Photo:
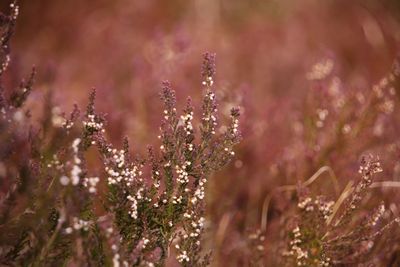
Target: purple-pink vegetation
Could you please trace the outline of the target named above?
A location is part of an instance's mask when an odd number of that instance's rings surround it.
[[[98,1],[89,7],[81,1],[74,2],[77,6],[54,1],[38,6],[37,2],[24,4],[22,20],[14,54],[10,56],[10,38],[14,30],[18,8],[14,3],[8,15],[0,15],[1,41],[0,141],[1,217],[0,259],[2,264],[33,265],[129,265],[150,266],[159,264],[206,265],[211,261],[218,266],[323,266],[373,264],[377,266],[398,264],[398,199],[395,193],[399,185],[399,67],[396,59],[391,70],[389,65],[396,49],[398,24],[393,13],[384,8],[384,4],[364,4],[343,2],[294,4],[289,1],[251,5],[244,2],[206,1],[207,12],[202,11],[202,5],[172,1],[168,6],[150,1],[112,2]],[[34,62],[42,67],[35,79],[36,89],[31,93],[35,71],[18,89],[13,89],[24,67]],[[68,117],[62,110],[70,109],[71,101],[86,102],[87,86],[98,84],[95,110],[95,90],[91,94],[85,115],[76,104]],[[218,80],[215,69],[215,53],[205,53],[199,82],[197,62],[204,47],[215,47],[219,57]],[[157,103],[156,83],[170,77],[172,82],[162,82],[161,96],[164,106],[161,117]],[[379,155],[380,167],[376,157],[361,159],[361,179],[356,179],[359,159],[362,154]],[[241,135],[238,129],[239,112],[231,106],[241,106]],[[43,19],[37,20],[35,8],[41,8]],[[194,100],[183,101],[182,96],[190,92]],[[43,88],[56,88],[42,97]],[[54,32],[49,25],[65,26]],[[160,126],[158,141],[153,130]],[[22,59],[9,62],[16,55]],[[218,172],[225,165],[232,160],[232,164]],[[203,102],[196,101],[203,93]],[[83,30],[70,32],[71,28]]]

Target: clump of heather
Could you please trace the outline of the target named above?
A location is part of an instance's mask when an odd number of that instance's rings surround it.
[[[127,137],[123,141],[123,145],[119,147],[108,140],[105,115],[95,111],[95,90],[89,95],[89,104],[83,114],[76,105],[68,117],[53,105],[49,95],[44,106],[45,111],[42,121],[35,123],[31,120],[25,102],[33,85],[34,73],[15,90],[0,90],[0,116],[1,137],[0,160],[1,191],[0,214],[0,261],[2,265],[57,266],[67,265],[78,266],[163,266],[168,262],[176,262],[183,266],[207,266],[210,262],[211,254],[203,246],[203,234],[207,229],[205,210],[206,185],[211,175],[229,162],[234,156],[233,148],[241,140],[238,126],[239,110],[235,108],[231,110],[229,121],[226,125],[218,120],[217,103],[213,85],[215,77],[215,54],[205,53],[202,71],[202,82],[204,95],[199,122],[195,120],[195,110],[190,99],[181,113],[177,110],[175,93],[168,81],[163,82],[161,96],[164,107],[158,140],[155,145],[149,146],[146,156],[133,155]],[[2,29],[1,48],[2,77],[7,68],[9,59],[9,40],[13,31],[19,8],[14,2],[11,6],[11,15],[0,15],[0,21]],[[93,155],[97,155],[98,161],[93,163]],[[102,168],[92,168],[94,164]]]
[[[310,84],[302,105],[290,116],[294,118],[290,124],[292,132],[281,153],[276,154],[274,159],[266,162],[262,167],[249,161],[246,157],[259,147],[246,144],[239,152],[240,165],[237,171],[244,177],[253,175],[249,166],[263,170],[262,180],[258,181],[265,187],[250,187],[244,192],[238,189],[228,205],[235,210],[221,209],[216,221],[215,234],[220,263],[226,260],[236,264],[285,265],[290,266],[300,264],[305,266],[322,264],[322,252],[331,260],[328,266],[365,263],[387,263],[398,262],[397,242],[399,237],[397,225],[391,219],[399,217],[397,205],[398,175],[398,154],[399,150],[398,131],[398,101],[399,63],[396,57],[389,71],[373,85],[354,88],[345,82],[337,72],[338,65],[334,60],[327,58],[316,64],[306,76]],[[333,235],[346,235],[353,231],[360,231],[354,223],[373,216],[370,211],[382,212],[383,206],[385,209],[374,231],[384,222],[389,224],[382,229],[390,229],[391,235],[384,231],[376,235],[370,232],[370,238],[363,229],[363,237],[350,236],[346,244],[340,243],[329,251],[323,246],[324,242],[321,238],[327,231]],[[364,154],[379,155],[383,171],[376,182],[371,182],[372,173],[364,176],[362,184],[353,187],[353,176],[356,169],[357,158]],[[309,260],[304,260],[305,253],[289,254],[294,236],[304,231],[311,235],[302,241]],[[326,220],[330,218],[330,224],[343,215],[334,231],[326,230]],[[352,205],[339,205],[335,212],[335,217],[329,217],[336,204],[352,200]],[[312,210],[324,210],[325,215],[312,215]],[[309,213],[299,217],[299,209],[308,209]],[[360,252],[359,250],[368,243],[371,247]],[[348,196],[353,190],[361,194]],[[264,154],[268,155],[269,146],[264,148]],[[362,166],[368,162],[372,164],[375,160],[366,160]],[[304,222],[305,230],[298,226]],[[294,260],[298,255],[302,261]],[[339,254],[338,247],[344,250]],[[326,219],[314,220],[313,217]],[[382,243],[388,245],[383,249]],[[354,206],[357,210],[348,209]],[[268,133],[273,134],[274,128]],[[369,168],[363,167],[362,172]]]
[[[390,241],[390,230],[398,226],[399,218],[394,218],[385,208],[385,203],[380,203],[377,207],[371,208],[371,212],[363,213],[361,204],[365,205],[366,197],[371,188],[373,175],[383,171],[379,161],[371,156],[362,158],[360,169],[361,178],[356,185],[347,187],[335,202],[322,195],[316,196],[306,188],[300,185],[297,190],[298,202],[296,214],[287,222],[288,228],[287,239],[282,249],[281,264],[285,266],[347,266],[357,264],[370,264],[387,261],[390,252],[384,250],[384,243]],[[389,250],[394,249],[393,245]]]
[[[163,82],[161,97],[164,103],[163,119],[159,137],[161,143],[159,150],[149,145],[147,158],[130,157],[127,138],[122,149],[117,149],[106,140],[101,120],[92,107],[88,109],[87,119],[84,123],[90,145],[96,144],[103,159],[109,191],[107,208],[115,222],[115,226],[120,236],[114,245],[115,251],[114,260],[128,263],[163,263],[170,254],[174,253],[178,262],[185,266],[208,265],[209,254],[201,255],[201,239],[205,224],[205,186],[211,174],[228,163],[234,155],[233,148],[239,141],[238,121],[239,113],[236,108],[231,111],[230,123],[223,134],[216,134],[217,118],[217,108],[215,94],[212,88],[215,70],[214,55],[206,53],[204,57],[203,70],[203,82],[205,93],[203,101],[199,140],[196,140],[196,128],[193,124],[194,109],[189,98],[181,116],[177,111],[175,94],[169,82]]]

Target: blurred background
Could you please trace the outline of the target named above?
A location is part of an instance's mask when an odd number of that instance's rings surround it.
[[[202,92],[200,69],[203,53],[209,51],[217,53],[217,75],[216,88],[221,112],[226,115],[232,105],[242,106],[242,127],[244,140],[238,150],[236,160],[222,172],[216,175],[208,188],[210,219],[217,238],[215,253],[220,260],[229,259],[237,263],[244,259],[244,237],[248,229],[259,229],[262,206],[266,196],[275,187],[307,179],[323,165],[329,165],[335,172],[341,186],[356,173],[360,155],[366,151],[377,151],[391,159],[388,175],[400,180],[399,154],[398,144],[387,153],[375,144],[393,145],[399,130],[399,116],[376,117],[364,134],[374,135],[373,142],[359,142],[360,135],[354,135],[345,142],[333,142],[329,115],[325,124],[317,124],[315,134],[307,134],[306,118],[321,117],[321,110],[328,110],[335,115],[335,104],[339,97],[360,96],[359,103],[372,86],[389,73],[399,47],[400,31],[400,2],[396,0],[306,0],[302,1],[286,0],[249,1],[233,0],[173,0],[167,1],[143,0],[68,0],[20,0],[20,15],[12,49],[11,82],[28,73],[31,66],[36,65],[38,72],[35,89],[31,98],[32,105],[40,104],[49,90],[53,92],[55,103],[68,113],[75,102],[83,106],[92,87],[98,90],[97,109],[107,114],[109,136],[117,144],[125,134],[130,138],[135,151],[144,152],[147,144],[156,138],[162,110],[158,95],[161,81],[170,80],[177,93],[181,107],[189,94],[199,106]],[[284,202],[271,203],[269,218],[273,221],[285,207]],[[350,130],[354,117],[348,110],[344,128]],[[384,131],[373,132],[379,122],[386,127]],[[1,1],[0,8],[7,10],[7,1]],[[339,93],[334,96],[324,94],[333,90]]]

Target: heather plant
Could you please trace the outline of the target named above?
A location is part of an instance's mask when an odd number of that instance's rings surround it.
[[[163,262],[170,253],[172,249],[176,249],[177,259],[183,265],[208,265],[209,255],[200,258],[201,244],[201,235],[205,227],[204,208],[205,185],[211,173],[225,165],[235,155],[231,148],[239,142],[238,121],[239,113],[237,109],[232,109],[230,123],[222,135],[216,136],[217,112],[215,95],[212,88],[215,69],[214,62],[214,55],[207,53],[204,58],[203,67],[203,82],[206,92],[203,100],[201,126],[200,125],[201,138],[197,144],[195,140],[195,129],[192,123],[194,111],[190,98],[180,118],[177,113],[175,95],[168,82],[164,82],[161,96],[164,102],[164,117],[159,138],[161,142],[160,149],[161,155],[157,155],[154,147],[149,147],[147,161],[129,157],[127,139],[124,143],[124,149],[118,150],[108,143],[102,134],[103,128],[102,122],[97,115],[93,113],[93,108],[89,108],[85,124],[92,143],[97,144],[105,166],[105,170],[109,176],[107,180],[110,191],[108,198],[110,204],[108,208],[112,213],[121,237],[120,244],[114,244],[118,248],[124,249],[126,255],[132,249],[139,255],[127,257],[133,258],[138,262]],[[146,185],[143,177],[147,172],[151,178],[150,185]]]
[[[50,93],[45,103],[43,119],[38,124],[32,121],[24,104],[33,85],[34,74],[16,90],[9,90],[9,97],[1,94],[1,143],[0,174],[2,178],[0,262],[4,265],[54,266],[64,265],[92,266],[162,266],[173,257],[183,266],[204,266],[209,265],[211,254],[203,249],[202,238],[207,225],[205,214],[205,191],[207,182],[211,175],[229,162],[234,156],[233,147],[241,140],[238,128],[239,110],[235,108],[231,110],[229,122],[226,126],[219,127],[216,97],[213,87],[215,72],[215,54],[205,53],[202,71],[204,95],[198,129],[194,116],[194,108],[189,98],[182,114],[177,110],[175,93],[167,81],[162,84],[161,100],[165,103],[157,148],[149,145],[147,156],[132,156],[127,137],[123,142],[123,146],[119,148],[108,141],[105,115],[95,111],[95,89],[91,93],[85,115],[75,106],[69,118],[53,105]],[[9,42],[18,12],[18,7],[14,2],[11,6],[11,15],[1,15],[2,37],[1,77],[7,68],[9,60]],[[103,171],[92,167],[94,154],[100,159],[94,165],[103,167]]]
[[[371,187],[373,175],[382,171],[379,161],[371,156],[367,156],[362,159],[360,170],[361,178],[355,186],[348,186],[336,201],[329,201],[326,196],[313,196],[310,190],[300,185],[297,190],[298,202],[296,215],[287,222],[288,226],[286,245],[282,250],[281,264],[285,266],[337,266],[373,263],[382,263],[388,260],[386,253],[390,254],[392,248],[384,251],[384,240],[390,240],[389,230],[398,227],[399,218],[390,219],[391,215],[386,212],[384,203],[381,203],[365,215],[361,210],[361,204],[365,204],[366,196]]]

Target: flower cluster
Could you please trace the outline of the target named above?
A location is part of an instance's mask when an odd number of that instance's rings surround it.
[[[99,177],[87,177],[89,178],[84,178],[83,185],[88,188],[89,192],[92,193],[96,193],[97,191],[96,186],[100,180]]]
[[[65,233],[67,234],[71,234],[73,231],[74,230],[78,231],[81,230],[88,231],[89,227],[91,223],[92,222],[87,221],[74,217],[73,219],[73,223],[72,227],[68,227],[65,229]]]
[[[325,78],[329,75],[330,75],[334,67],[334,62],[333,60],[328,58],[329,59],[325,59],[320,62],[317,63],[313,66],[312,67],[311,71],[306,75],[307,79],[312,80],[321,80]]]
[[[297,225],[292,231],[293,239],[290,243],[290,249],[288,252],[284,252],[284,256],[293,256],[296,258],[296,262],[297,266],[304,266],[306,265],[304,260],[308,259],[308,252],[302,249],[300,246],[302,242],[300,229]]]
[[[89,130],[99,131],[100,130],[104,130],[103,128],[103,124],[102,122],[98,122],[95,118],[95,115],[91,114],[88,115],[88,119],[87,121],[83,121],[83,125]]]
[[[108,175],[107,181],[109,185],[114,185],[120,183],[124,183],[128,188],[134,183],[135,179],[141,180],[142,171],[140,171],[140,166],[134,165],[132,167],[126,166],[125,161],[125,156],[126,152],[123,150],[119,150],[108,147],[105,152],[108,154],[108,160],[106,164],[105,170]]]
[[[73,164],[71,172],[71,176],[70,178],[73,185],[78,185],[80,180],[80,176],[82,171],[80,167],[81,161],[81,160],[78,155],[79,148],[78,147],[81,141],[81,139],[80,138],[76,138],[73,142],[72,144],[73,154],[73,160],[74,164]]]
[[[178,165],[175,166],[175,169],[178,176],[177,181],[182,184],[187,184],[189,181],[189,175],[187,171],[186,170],[191,164],[191,162],[190,161],[185,161],[181,167]]]

